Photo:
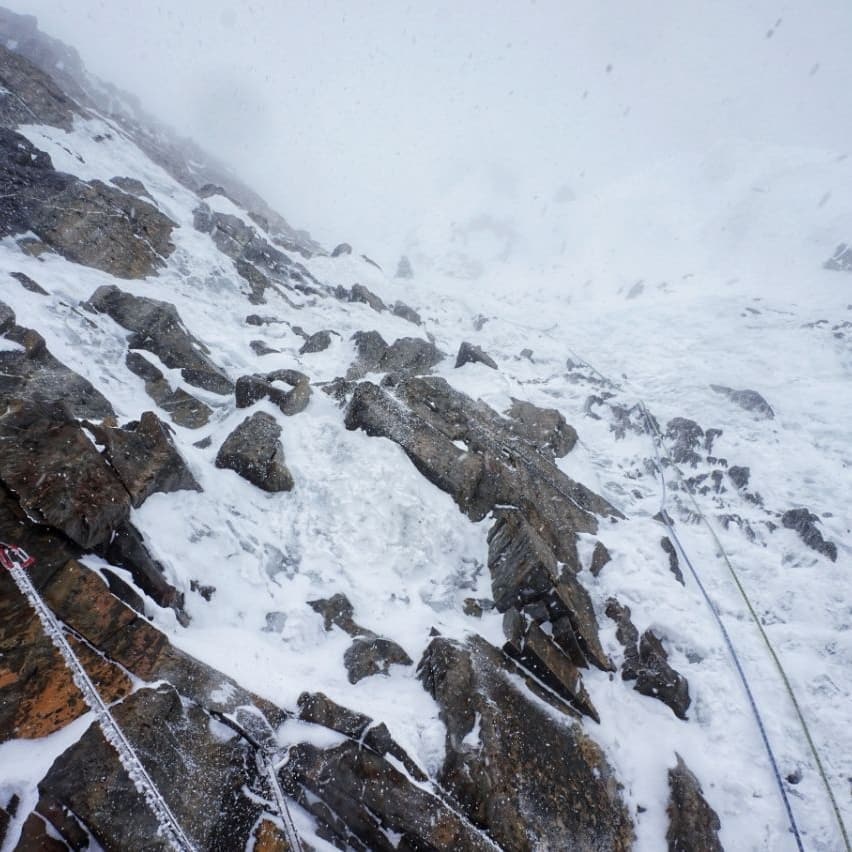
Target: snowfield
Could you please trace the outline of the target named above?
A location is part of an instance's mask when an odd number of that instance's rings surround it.
[[[286,462],[297,484],[291,493],[267,494],[213,463],[217,449],[248,412],[233,409],[232,399],[190,388],[215,411],[208,426],[196,431],[174,426],[176,444],[204,492],[152,495],[131,517],[186,599],[189,627],[147,599],[147,613],[174,644],[279,705],[292,708],[302,690],[315,690],[387,724],[393,737],[431,774],[443,760],[444,730],[437,708],[408,666],[350,685],[342,659],[350,637],[324,624],[306,602],[342,591],[352,601],[357,623],[396,640],[417,662],[435,629],[454,638],[475,630],[499,647],[503,641],[500,615],[487,612],[478,620],[462,613],[464,598],[490,598],[486,537],[488,522],[470,523],[448,496],[426,482],[395,443],[344,429],[342,408],[315,385],[345,374],[355,356],[352,333],[375,328],[387,341],[430,333],[447,356],[435,370],[456,388],[504,412],[513,397],[559,410],[578,431],[581,443],[558,465],[621,509],[627,521],[601,524],[600,536],[614,557],[596,579],[586,574],[606,652],[620,662],[623,652],[603,608],[611,595],[628,605],[640,633],[650,626],[665,642],[672,666],[688,678],[693,702],[686,722],[610,674],[591,668],[583,677],[603,722],[582,721],[617,770],[637,832],[636,850],[662,849],[666,830],[667,771],[679,753],[702,782],[706,798],[721,818],[720,838],[728,851],[796,849],[754,716],[712,613],[681,558],[684,586],[674,578],[659,542],[667,532],[657,519],[662,497],[651,438],[640,430],[617,437],[605,407],[587,405],[602,390],[628,409],[641,400],[663,428],[677,416],[720,430],[712,455],[750,469],[749,500],[726,480],[724,492],[693,495],[724,548],[721,552],[671,466],[665,466],[667,511],[734,643],[756,698],[807,850],[834,852],[843,846],[836,820],[785,687],[725,564],[727,555],[790,679],[847,826],[852,826],[852,350],[852,274],[821,268],[838,243],[852,239],[852,162],[826,152],[767,148],[735,141],[694,157],[666,161],[593,197],[546,203],[494,199],[478,185],[459,187],[458,220],[481,225],[450,228],[437,215],[414,235],[408,251],[416,274],[412,280],[392,279],[358,256],[294,258],[324,284],[368,287],[389,303],[401,299],[421,312],[423,328],[360,304],[288,293],[291,304],[269,290],[267,305],[251,306],[233,264],[192,222],[199,199],[145,157],[113,124],[99,118],[76,122],[73,132],[32,125],[21,131],[61,169],[87,180],[126,176],[141,180],[159,208],[176,222],[175,250],[158,276],[128,283],[47,253],[38,259],[25,255],[11,238],[0,242],[0,297],[16,311],[18,323],[39,330],[52,353],[110,398],[122,423],[155,406],[124,362],[127,332],[105,315],[93,315],[80,307],[104,283],[175,304],[185,324],[231,377],[289,367],[308,373],[315,389],[306,412],[281,421]],[[0,745],[0,789],[28,789],[30,800],[49,761],[86,727],[84,718],[47,740]],[[779,514],[804,506],[817,515],[823,537],[837,545],[836,562],[809,549]],[[713,384],[758,391],[774,409],[774,420],[761,420],[709,387]],[[304,355],[292,326],[337,332],[327,351]],[[461,341],[477,343],[498,362],[497,372],[479,364],[452,368]],[[5,273],[24,272],[50,293],[34,296]],[[317,736],[294,723],[282,727],[281,743]],[[297,826],[317,848],[332,848],[311,833],[309,815],[298,812]],[[244,323],[251,312],[286,320],[259,328]],[[257,357],[248,344],[259,337],[281,352]],[[252,220],[220,196],[210,206]],[[158,364],[174,388],[182,385],[180,372]],[[507,227],[480,224],[484,210]],[[216,587],[208,602],[192,587]],[[268,400],[253,410],[278,411]]]

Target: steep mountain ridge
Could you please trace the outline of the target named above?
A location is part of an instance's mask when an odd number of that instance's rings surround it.
[[[3,111],[5,163],[14,164],[3,201],[0,421],[1,539],[21,544],[38,559],[31,576],[56,614],[193,843],[201,849],[287,849],[282,818],[254,757],[265,752],[244,716],[256,707],[275,729],[268,742],[305,848],[464,849],[793,848],[780,797],[721,639],[662,522],[658,472],[679,486],[666,508],[694,561],[711,572],[711,591],[746,659],[808,846],[838,848],[828,803],[769,662],[695,515],[690,497],[703,498],[737,562],[748,562],[747,579],[785,595],[777,538],[790,566],[821,580],[800,602],[761,611],[820,724],[819,744],[835,786],[848,774],[842,715],[817,696],[848,694],[848,609],[840,592],[849,550],[844,519],[804,513],[781,488],[766,489],[767,468],[753,441],[786,448],[789,409],[771,398],[781,424],[769,425],[766,408],[739,405],[755,397],[709,391],[718,420],[690,421],[692,397],[651,399],[669,456],[657,466],[646,423],[627,384],[597,373],[565,344],[630,334],[629,319],[593,306],[567,331],[506,307],[507,295],[452,292],[438,282],[391,282],[372,264],[343,248],[330,257],[257,201],[217,176],[126,113],[107,112],[79,63],[61,60],[74,74],[46,77],[66,50],[14,17],[3,15],[2,86],[26,108]],[[24,599],[4,575],[0,686],[0,827],[4,848],[166,848],[155,822],[95,725]],[[807,640],[800,606],[828,614],[822,655]],[[829,334],[838,351],[849,351],[847,326],[835,315],[800,334]],[[64,220],[44,222],[40,215],[62,192]],[[637,344],[637,368],[648,387],[654,364]],[[147,239],[146,221],[157,222],[168,241]],[[47,178],[17,178],[36,163]],[[685,314],[695,295],[675,294]],[[828,465],[839,442],[826,434]]]

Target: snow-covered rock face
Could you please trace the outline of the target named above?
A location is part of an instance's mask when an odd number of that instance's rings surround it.
[[[461,203],[453,238],[438,232],[433,249],[408,252],[414,274],[391,279],[356,250],[329,255],[242,189],[127,112],[105,119],[81,66],[55,80],[29,63],[60,49],[14,16],[0,15],[0,27],[28,34],[19,53],[0,47],[0,123],[21,168],[42,164],[55,191],[23,205],[33,182],[11,180],[0,204],[0,540],[23,546],[37,561],[30,574],[150,775],[196,849],[282,848],[287,823],[262,767],[273,766],[299,836],[314,849],[693,849],[794,849],[789,820],[749,703],[699,579],[739,655],[807,849],[838,850],[839,829],[784,686],[728,569],[736,572],[789,677],[843,813],[849,819],[849,554],[850,290],[837,244],[852,238],[850,213],[821,202],[799,219],[795,204],[849,167],[812,153],[756,152],[680,169],[704,183],[693,218],[647,174],[592,202],[563,187],[547,202],[548,233],[530,231],[515,217],[518,187],[503,186],[487,217]],[[0,842],[3,848],[166,848],[155,819],[107,744],[27,602],[4,573],[0,577]],[[38,219],[39,208],[72,188],[93,187],[114,205],[112,219],[88,208],[64,232],[87,236],[94,250],[74,251]],[[103,243],[151,262],[116,266]],[[773,174],[772,201],[752,191],[763,174]],[[675,229],[685,234],[679,250],[663,251]],[[550,261],[563,232],[565,265]]]

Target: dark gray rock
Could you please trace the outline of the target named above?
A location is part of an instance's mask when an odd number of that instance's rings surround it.
[[[418,312],[403,302],[398,300],[394,304],[391,308],[391,312],[395,315],[412,323],[418,325],[422,325],[422,320]]]
[[[750,478],[750,471],[749,467],[739,466],[731,466],[727,472],[729,477],[737,489],[742,489],[748,486]]]
[[[840,243],[835,250],[833,254],[822,266],[826,269],[836,271],[852,272],[852,248],[846,243]]]
[[[619,786],[600,748],[576,724],[564,705],[542,706],[555,700],[531,681],[527,681],[528,695],[509,660],[480,637],[472,637],[464,645],[439,636],[429,644],[417,672],[427,690],[438,703],[446,726],[445,761],[437,780],[456,800],[462,813],[489,834],[501,849],[529,852],[540,849],[567,849],[589,852],[603,849],[624,852],[632,847],[633,833],[630,819],[619,792]]]
[[[579,439],[576,430],[566,422],[560,412],[555,409],[541,408],[531,403],[512,398],[512,405],[505,414],[515,422],[514,431],[542,453],[549,454],[556,458],[565,457],[574,447]]]
[[[683,575],[679,563],[679,558],[676,549],[674,545],[667,535],[661,538],[660,544],[664,552],[667,554],[669,562],[669,569],[681,585],[685,585]]]
[[[384,723],[377,723],[369,717],[335,703],[323,693],[305,693],[299,696],[298,703],[300,720],[320,725],[345,735],[354,741],[370,749],[380,756],[390,755],[402,763],[410,775],[419,781],[426,781],[427,777],[420,768],[391,736],[388,729]]]
[[[271,354],[277,354],[282,351],[271,347],[262,340],[250,340],[250,347],[254,353],[260,357]]]
[[[281,428],[272,416],[262,412],[256,412],[238,425],[225,441],[220,449],[216,459],[216,466],[233,470],[248,481],[265,491],[271,492],[290,491],[294,484],[292,477],[285,463],[283,448],[279,440]]]
[[[26,138],[12,131],[0,128],[0,179],[6,190],[0,210],[0,237],[32,231],[48,246],[70,261],[93,267],[125,279],[141,278],[154,273],[174,249],[170,239],[175,223],[150,204],[99,181],[86,182],[55,170],[48,155],[33,147]]]
[[[782,515],[781,523],[786,528],[795,530],[806,545],[834,562],[837,558],[837,547],[835,543],[825,540],[817,525],[819,521],[818,516],[812,513],[806,508],[788,510]]]
[[[321,330],[307,337],[304,343],[299,350],[299,354],[309,354],[323,351],[329,347],[332,341],[331,332],[325,330]]]
[[[136,178],[117,176],[110,179],[110,182],[126,193],[139,197],[145,197],[149,199],[153,202],[154,200],[142,182]]]
[[[186,329],[174,305],[164,302],[128,293],[113,285],[106,285],[98,288],[89,300],[88,305],[94,311],[107,314],[117,323],[132,333],[128,339],[129,349],[144,349],[158,356],[167,367],[181,370],[181,375],[187,383],[218,394],[227,395],[233,392],[233,384],[223,370],[210,359],[206,347]]]
[[[385,303],[375,294],[366,287],[360,284],[355,284],[352,288],[349,297],[350,302],[364,303],[377,312],[383,312],[387,310]]]
[[[344,242],[337,245],[332,251],[331,256],[335,258],[352,254],[352,246],[349,244]]]
[[[363,429],[367,434],[391,438],[403,448],[420,472],[436,486],[451,494],[461,509],[473,520],[481,520],[497,505],[517,506],[528,522],[544,537],[558,559],[576,571],[580,569],[576,548],[577,532],[597,533],[598,524],[594,514],[621,517],[610,504],[560,471],[553,462],[519,439],[511,424],[487,406],[453,390],[444,379],[433,377],[412,377],[398,383],[393,395],[366,381],[357,386],[345,415],[347,429]]]
[[[593,576],[598,576],[603,567],[611,561],[611,556],[609,551],[603,543],[598,541],[595,545],[590,566],[590,571]]]
[[[337,593],[330,598],[308,601],[308,605],[316,612],[324,617],[324,630],[330,631],[334,625],[353,637],[361,635],[366,636],[376,636],[373,632],[359,626],[354,620],[354,608],[345,594]]]
[[[361,378],[370,372],[387,372],[415,375],[427,373],[444,358],[442,353],[429,341],[418,338],[399,338],[390,347],[377,331],[357,332],[351,337],[355,343],[357,358],[346,374],[348,380]]]
[[[305,743],[292,746],[280,771],[281,783],[317,821],[319,835],[341,848],[370,852],[464,850],[468,852],[494,852],[494,845],[452,805],[414,783],[374,750],[348,739],[339,745],[324,749]]]
[[[40,295],[49,295],[47,291],[31,278],[23,273],[19,272],[13,272],[9,274],[18,281],[22,287],[30,292]]]
[[[701,447],[704,436],[704,431],[694,420],[679,417],[671,419],[667,425],[665,437],[669,442],[669,448],[672,461],[677,464],[687,464],[694,467],[701,461],[701,457],[696,450]]]
[[[19,53],[8,49],[5,38],[0,45],[0,84],[8,92],[15,93],[0,98],[0,127],[13,129],[22,124],[41,123],[71,131],[74,115],[83,113],[80,107],[62,91],[61,87],[50,77]]]
[[[300,413],[307,407],[311,394],[310,381],[306,375],[298,371],[285,369],[272,372],[264,375],[258,374],[240,377],[237,381],[235,391],[237,408],[249,407],[261,399],[268,398],[279,407],[283,414],[290,416]],[[288,385],[290,389],[286,390],[278,386],[282,383]]]
[[[14,312],[0,301],[0,335],[23,346],[23,350],[0,350],[0,414],[11,399],[20,399],[35,402],[62,402],[73,416],[95,419],[113,417],[115,413],[110,403],[89,381],[67,367],[52,355],[47,348],[42,337],[36,331],[16,325]]]
[[[360,636],[355,638],[350,646],[344,654],[344,662],[348,675],[349,682],[354,684],[365,678],[378,674],[388,675],[390,665],[412,666],[413,662],[406,652],[394,641],[380,637],[366,637]]]
[[[80,546],[88,549],[108,541],[117,527],[127,519],[130,508],[129,494],[64,406],[58,403],[38,403],[18,401],[12,403],[0,418],[0,481],[16,494],[21,506],[32,519],[61,531]]]
[[[177,691],[167,684],[138,691],[112,709],[124,733],[142,757],[147,771],[186,832],[199,849],[243,849],[261,808],[242,793],[249,767],[244,748],[238,738],[223,742],[210,732],[208,715],[198,706],[183,704]],[[55,762],[39,786],[40,793],[64,804],[90,831],[105,849],[170,850],[169,842],[158,835],[158,824],[150,809],[140,805],[140,795],[97,726],[93,726]]]
[[[749,389],[737,390],[724,386],[714,384],[710,386],[713,391],[725,396],[734,403],[745,410],[750,412],[760,419],[774,419],[774,411],[764,397],[757,392]]]
[[[681,757],[677,754],[677,765],[668,772],[670,795],[667,809],[669,824],[666,836],[669,852],[724,852],[718,837],[718,832],[721,826],[719,817],[705,799],[698,779],[688,768]]]
[[[646,630],[640,637],[630,618],[630,608],[622,605],[613,597],[607,601],[606,614],[617,623],[616,637],[625,649],[625,655],[622,667],[622,680],[635,681],[634,688],[641,694],[658,699],[668,706],[678,718],[686,719],[686,712],[691,703],[687,680],[669,665],[667,653],[658,637],[650,630]]]
[[[160,606],[174,609],[179,615],[183,614],[184,596],[167,580],[165,570],[162,564],[153,558],[140,531],[129,521],[125,521],[116,528],[110,540],[101,545],[99,552],[102,557],[112,564],[130,571],[134,582],[140,589]]]
[[[101,427],[92,427],[97,439],[105,445],[105,455],[130,495],[132,506],[137,509],[153,492],[170,493],[182,490],[202,490],[176,448],[168,427],[152,412],[144,412],[139,421],[134,421],[121,428]]]
[[[458,352],[455,364],[455,368],[459,368],[469,363],[479,363],[496,370],[498,367],[495,361],[478,346],[467,342],[462,342]]]

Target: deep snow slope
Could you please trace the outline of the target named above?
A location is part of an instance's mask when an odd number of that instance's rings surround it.
[[[232,398],[187,385],[179,370],[158,364],[172,385],[186,389],[213,409],[208,425],[194,430],[172,423],[175,445],[203,490],[153,494],[130,515],[172,585],[185,595],[186,625],[146,596],[143,611],[172,644],[277,706],[293,712],[300,692],[313,690],[386,724],[394,738],[432,780],[444,764],[446,727],[411,665],[350,683],[343,659],[351,639],[340,629],[329,630],[307,602],[345,593],[360,625],[396,641],[416,664],[430,643],[430,629],[460,641],[475,632],[499,648],[505,641],[500,613],[465,614],[465,598],[491,599],[487,536],[491,520],[471,521],[413,466],[397,443],[346,428],[342,406],[319,386],[347,373],[357,356],[353,333],[376,330],[387,340],[429,336],[445,355],[432,373],[502,413],[517,399],[558,410],[580,435],[578,445],[556,465],[606,499],[625,517],[599,533],[613,559],[594,577],[589,569],[596,536],[580,534],[581,577],[592,601],[605,653],[621,668],[625,654],[605,607],[612,596],[629,606],[639,633],[651,628],[664,643],[672,667],[687,678],[692,702],[685,720],[623,681],[619,672],[583,669],[584,684],[602,719],[578,723],[604,750],[634,824],[636,850],[664,849],[669,791],[665,775],[679,754],[699,779],[720,823],[719,841],[729,850],[779,850],[796,848],[754,718],[717,624],[684,560],[689,556],[731,636],[759,706],[806,849],[841,850],[838,826],[783,683],[700,513],[715,531],[791,681],[846,823],[851,824],[852,601],[849,593],[852,407],[852,273],[821,268],[839,242],[852,239],[852,165],[826,152],[770,150],[733,142],[692,161],[667,162],[594,198],[549,204],[533,234],[563,244],[559,260],[532,243],[506,261],[494,246],[509,231],[482,220],[478,200],[469,203],[470,227],[463,233],[421,232],[412,279],[392,279],[356,252],[335,257],[282,250],[314,286],[266,289],[262,304],[252,304],[233,260],[196,226],[201,197],[153,162],[115,122],[93,110],[67,130],[35,122],[17,129],[60,170],[87,181],[126,177],[141,181],[157,209],[174,222],[173,250],[157,274],[129,282],[53,253],[27,254],[13,235],[0,240],[0,300],[13,308],[19,325],[39,330],[51,352],[111,400],[120,424],[157,408],[125,361],[128,332],[107,315],[88,312],[83,304],[104,284],[169,303],[231,378],[291,368],[307,374],[314,389],[305,411],[287,418],[267,399],[251,408],[277,418],[293,491],[270,494],[214,464],[219,447],[246,415]],[[14,792],[23,800],[2,849],[12,849],[47,769],[85,730],[79,720],[46,738],[0,743],[0,807]],[[679,584],[660,545],[662,490],[653,445],[636,405],[641,400],[668,436],[664,453],[679,441],[673,418],[689,418],[703,429],[694,462],[664,465],[668,510],[685,551],[679,559],[685,582]],[[785,512],[809,508],[823,537],[836,546],[835,558],[815,551],[781,521]],[[422,325],[333,294],[359,283],[390,305],[401,299],[420,313]],[[759,391],[774,411],[772,420],[745,409],[710,385]],[[497,364],[453,366],[462,340],[480,345]],[[328,848],[308,811],[294,806],[297,825],[315,848]],[[254,228],[249,212],[219,193],[203,201]],[[289,721],[280,731],[282,746],[325,737]],[[304,337],[333,330],[327,349],[302,353]],[[46,296],[23,288],[12,272],[36,281]],[[738,488],[730,470],[748,467],[748,482]],[[107,564],[89,552],[81,562],[95,571]],[[250,313],[276,320],[259,326],[245,322]],[[275,352],[257,355],[256,339]]]

